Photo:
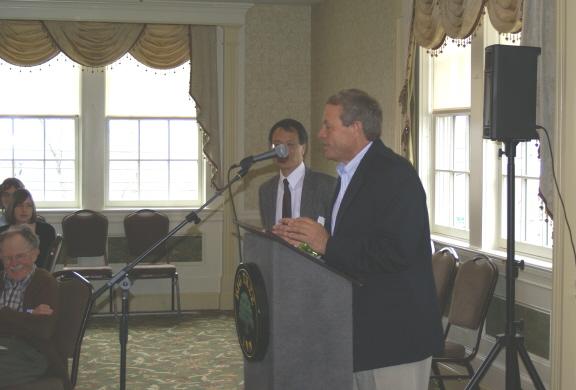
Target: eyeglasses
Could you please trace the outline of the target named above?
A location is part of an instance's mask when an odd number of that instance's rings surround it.
[[[22,253],[17,254],[13,256],[0,256],[0,259],[4,262],[9,262],[14,261],[18,262],[27,259],[27,258],[32,251],[32,249]]]

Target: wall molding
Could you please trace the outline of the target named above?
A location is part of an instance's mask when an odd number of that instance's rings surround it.
[[[170,0],[166,1],[155,0],[145,1],[123,0],[78,1],[62,0],[0,0],[0,14],[3,19],[19,19],[32,20],[37,19],[50,20],[124,22],[162,23],[171,24],[206,24],[226,26],[231,25],[243,25],[246,12],[254,5],[250,4],[215,2],[202,2]]]

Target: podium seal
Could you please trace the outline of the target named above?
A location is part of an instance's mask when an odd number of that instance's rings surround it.
[[[250,361],[259,361],[264,357],[267,347],[269,334],[268,319],[268,309],[266,293],[263,278],[256,264],[250,263],[242,263],[237,268],[234,281],[234,311],[237,335],[241,349],[246,359]]]

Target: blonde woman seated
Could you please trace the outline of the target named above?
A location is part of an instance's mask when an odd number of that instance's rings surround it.
[[[53,226],[39,219],[38,218],[34,201],[29,191],[25,189],[18,189],[12,195],[12,200],[6,210],[6,217],[8,225],[0,227],[0,234],[14,226],[24,225],[28,226],[39,238],[40,242],[39,249],[39,254],[36,260],[36,266],[46,269],[45,262],[48,255],[49,248],[57,235]]]

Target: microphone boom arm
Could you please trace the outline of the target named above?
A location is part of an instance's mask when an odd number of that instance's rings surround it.
[[[98,297],[111,288],[123,280],[133,268],[158,247],[179,231],[183,227],[189,223],[199,224],[201,220],[198,214],[208,206],[234,183],[242,178],[247,173],[253,162],[251,162],[246,168],[242,167],[236,175],[225,186],[218,190],[201,206],[197,209],[191,211],[182,222],[181,222],[164,237],[159,240],[143,253],[119,271],[93,294],[92,299],[94,303]]]

